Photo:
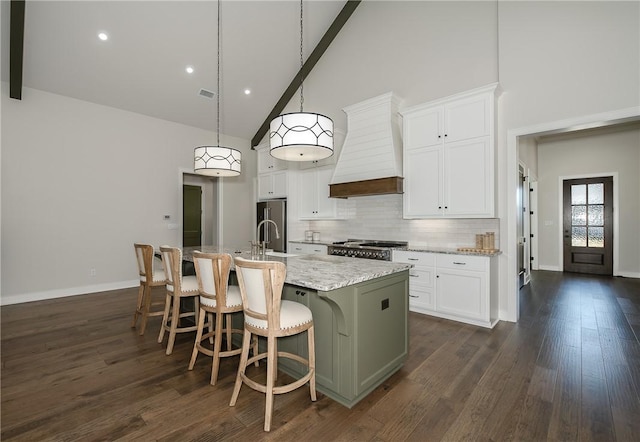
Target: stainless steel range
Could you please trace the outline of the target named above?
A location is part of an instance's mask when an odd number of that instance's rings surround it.
[[[336,242],[328,246],[328,255],[334,255],[361,258],[391,261],[391,251],[394,249],[406,250],[409,242],[399,241],[387,241],[365,240],[350,239],[346,241]]]

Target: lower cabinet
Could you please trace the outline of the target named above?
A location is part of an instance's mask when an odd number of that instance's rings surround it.
[[[288,245],[288,253],[293,254],[320,254],[324,255],[328,254],[328,247],[323,244],[299,243],[291,242]]]
[[[410,272],[410,310],[444,318],[491,328],[498,322],[497,261],[495,257],[404,251],[394,251],[393,261],[411,263],[415,265]]]
[[[285,284],[281,299],[299,302],[309,307],[312,312],[314,323],[317,390],[349,408],[361,400],[400,368],[408,356],[408,306],[407,302],[408,280],[406,271],[326,292]],[[278,350],[299,354],[308,358],[308,338],[306,332],[295,336],[278,338]],[[278,358],[278,368],[297,379],[307,372],[306,366],[286,358]]]

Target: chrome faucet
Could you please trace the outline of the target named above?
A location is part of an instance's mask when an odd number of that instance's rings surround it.
[[[264,219],[258,223],[256,240],[260,247],[260,240],[259,242],[260,232],[260,228],[263,224],[268,222],[272,223],[275,227],[276,240],[277,239],[281,238],[280,237],[277,224],[272,220],[270,219]],[[261,243],[262,247],[262,253],[263,255],[266,251],[266,247],[267,241],[264,241]],[[265,238],[267,236],[265,231]]]

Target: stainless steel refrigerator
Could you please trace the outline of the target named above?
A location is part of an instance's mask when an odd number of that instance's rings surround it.
[[[267,248],[272,249],[278,252],[286,252],[287,242],[287,227],[286,223],[287,219],[286,199],[281,199],[277,200],[268,200],[257,203],[257,219],[256,226],[262,221],[266,219],[271,220],[277,224],[280,239],[276,238],[276,229],[272,222],[268,222],[261,225],[258,237],[258,241],[268,241]]]

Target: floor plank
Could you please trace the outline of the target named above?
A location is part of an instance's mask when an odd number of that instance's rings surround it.
[[[539,271],[532,274],[532,282],[520,291],[520,320],[517,324],[501,322],[491,330],[410,312],[410,354],[405,366],[350,410],[319,393],[317,402],[311,402],[307,388],[276,397],[271,433],[263,432],[264,396],[244,386],[235,407],[228,407],[238,362],[237,357],[222,360],[217,386],[209,385],[211,360],[201,355],[192,371],[187,370],[193,343],[193,334],[179,335],[172,356],[164,355],[166,343],[158,344],[159,318],[151,318],[145,336],[129,327],[137,294],[135,288],[1,307],[1,440],[6,441],[61,440],[69,441],[114,440],[207,441],[264,440],[293,441],[460,441],[550,440],[555,441],[636,441],[640,432],[640,280]],[[249,375],[258,378],[265,375],[259,368],[250,367]]]

